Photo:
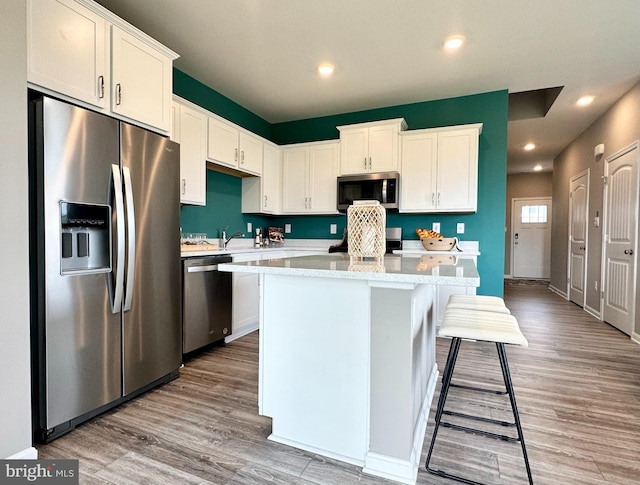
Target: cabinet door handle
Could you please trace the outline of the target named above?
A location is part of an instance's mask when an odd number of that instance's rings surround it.
[[[183,196],[186,192],[186,180],[184,177],[182,180],[182,194]]]
[[[312,199],[313,198],[309,197],[309,204],[308,209],[311,209],[312,207]]]
[[[435,206],[435,194],[433,191],[432,194],[431,200],[432,206]]]
[[[244,154],[244,150],[242,150],[241,153],[241,164],[244,164],[245,159]]]
[[[440,206],[441,200],[441,195],[438,191],[437,200],[437,206]]]
[[[364,169],[367,170],[367,157],[364,157]]]
[[[264,198],[264,206],[266,209],[267,205],[267,197],[269,196],[265,195]]]
[[[624,254],[627,255],[633,255],[634,252],[633,249],[629,249],[631,250],[624,250]]]
[[[234,151],[234,161],[237,162],[238,160],[238,151],[237,147]]]
[[[369,170],[373,169],[372,168],[372,161],[370,156],[369,158]]]
[[[116,86],[116,105],[120,105],[121,103],[121,84],[118,83]]]
[[[104,98],[104,77],[105,76],[101,75],[98,77],[99,87],[99,97],[100,99]]]

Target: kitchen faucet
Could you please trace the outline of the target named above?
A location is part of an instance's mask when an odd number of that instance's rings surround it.
[[[227,226],[222,232],[222,245],[223,249],[226,249],[228,242],[232,239],[236,237],[244,237],[244,233],[242,232],[237,232],[233,234],[227,238],[226,233]]]

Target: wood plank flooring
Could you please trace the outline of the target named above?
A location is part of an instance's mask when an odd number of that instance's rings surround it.
[[[40,458],[79,458],[81,484],[319,484],[336,485],[393,483],[361,473],[359,468],[269,441],[270,419],[257,415],[257,386],[258,336],[256,332],[222,347],[214,348],[187,362],[179,378],[86,424],[50,444],[37,446]],[[505,299],[529,341],[529,348],[507,347],[507,351],[535,484],[539,485],[640,484],[640,347],[614,328],[591,317],[586,312],[540,285],[505,285]],[[527,483],[520,446],[442,428],[432,459],[432,465],[491,484],[514,484]],[[501,377],[494,344],[463,342],[453,380],[501,386]],[[448,401],[449,408],[494,417],[509,417],[507,399],[452,388]],[[423,466],[434,425],[431,413],[417,484],[452,485],[451,481],[428,474]],[[437,339],[437,359],[441,370],[444,366],[449,340]]]

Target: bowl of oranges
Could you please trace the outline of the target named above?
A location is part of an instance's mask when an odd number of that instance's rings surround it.
[[[457,241],[457,237],[445,237],[441,234],[435,231],[428,229],[418,228],[416,231],[424,248],[429,251],[448,251],[452,250],[456,247]]]

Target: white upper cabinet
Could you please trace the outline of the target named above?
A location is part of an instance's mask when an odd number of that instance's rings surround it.
[[[91,0],[28,0],[28,39],[27,43],[28,71],[28,80],[31,85],[42,91],[56,94],[85,106],[166,134],[171,131],[172,63],[177,55]]]
[[[483,124],[475,124],[442,128],[406,132],[401,135],[402,141],[400,196],[400,212],[477,212],[478,142]]]
[[[168,132],[171,127],[172,62],[172,60],[145,42],[116,26],[112,26],[112,82],[111,103],[112,111],[130,119],[137,120]]]
[[[338,127],[340,134],[340,174],[343,175],[376,172],[397,171],[399,155],[399,133],[407,128],[406,122],[402,118],[396,119]]]
[[[181,204],[206,205],[206,154],[207,114],[184,101],[173,101],[173,112],[177,119],[173,123],[172,140],[180,142],[180,200]]]
[[[262,171],[263,143],[262,139],[248,132],[241,130],[236,126],[217,117],[209,116],[208,134],[207,157],[211,162],[248,173],[256,175],[260,175]]]
[[[399,212],[412,212],[427,211],[435,208],[435,189],[437,174],[437,133],[432,131],[422,133],[412,134],[405,132],[401,137],[400,197]]]
[[[282,203],[282,214],[337,214],[336,190],[337,188],[338,144],[334,142],[329,143],[322,142],[318,143],[308,143],[284,147],[283,152]]]
[[[278,214],[280,210],[281,152],[280,148],[265,142],[263,145],[263,162],[262,175],[259,177],[246,177],[242,178],[242,213],[251,213]]]
[[[108,24],[104,18],[72,0],[28,0],[28,81],[34,84],[69,96],[100,108],[108,108],[107,99],[110,80],[108,45]]]

